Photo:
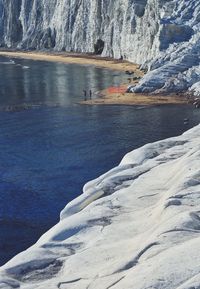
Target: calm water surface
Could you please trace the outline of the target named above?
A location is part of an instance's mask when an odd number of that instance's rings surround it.
[[[83,90],[89,91],[91,89],[94,97],[98,91],[112,85],[117,86],[123,79],[126,80],[125,74],[117,71],[111,73],[111,71],[90,66],[82,66],[74,64],[65,64],[52,62],[23,60],[17,59],[14,60],[0,57],[0,108],[9,105],[32,104],[39,104],[54,105],[56,104],[64,106],[83,100]]]
[[[81,193],[84,183],[98,176],[118,164],[125,153],[146,143],[154,141],[179,134],[200,122],[200,111],[188,106],[171,106],[142,108],[123,106],[82,106],[74,104],[81,99],[83,89],[97,91],[110,85],[117,85],[124,78],[124,74],[91,67],[22,60],[16,60],[14,64],[2,57],[0,65],[0,124],[0,265],[4,264],[9,259],[35,242],[40,235],[59,220],[59,213],[66,204]],[[7,112],[2,110],[7,106],[18,105],[23,104],[41,104],[37,109],[23,110],[16,112]],[[183,118],[190,118],[190,123],[185,126],[183,122]],[[57,108],[53,104],[58,104]]]

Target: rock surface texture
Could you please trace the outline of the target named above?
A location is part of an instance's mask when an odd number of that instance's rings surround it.
[[[61,221],[41,237],[37,243],[26,251],[18,255],[0,269],[0,289],[6,289],[20,288],[25,289],[53,289],[57,288],[66,289],[145,289],[150,288],[161,289],[200,289],[200,269],[199,265],[200,253],[200,171],[199,167],[200,151],[200,125],[178,137],[172,138],[146,145],[126,155],[118,166],[97,179],[86,184],[82,195],[67,205],[61,214]]]
[[[191,90],[200,95],[199,81],[200,33],[200,2],[195,0],[129,0],[91,0],[50,0],[0,0],[0,44],[5,47],[11,47],[25,49],[49,49],[82,52],[96,52],[104,56],[110,56],[116,58],[123,58],[137,63],[144,64],[150,71],[137,87],[132,90],[140,92],[165,92]]]

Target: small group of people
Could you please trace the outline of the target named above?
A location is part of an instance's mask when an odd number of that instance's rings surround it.
[[[85,90],[83,90],[84,95],[84,99],[86,102],[87,98],[87,91]],[[89,90],[89,98],[91,101],[92,97],[92,92],[93,91]]]

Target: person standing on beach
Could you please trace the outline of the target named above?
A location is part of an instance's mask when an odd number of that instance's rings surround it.
[[[86,90],[83,90],[84,96],[84,101],[88,100],[87,99],[87,94]]]
[[[89,93],[90,101],[92,98],[92,91],[90,89]]]

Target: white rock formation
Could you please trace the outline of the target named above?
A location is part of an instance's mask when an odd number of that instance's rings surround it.
[[[150,72],[133,91],[154,92],[167,92],[188,90],[195,82],[199,81],[199,71],[200,31],[200,5],[199,0],[114,0],[83,0],[53,0],[49,1],[45,0],[0,0],[0,42],[2,46],[15,47],[26,49],[49,49],[82,52],[94,52],[96,44],[96,50],[104,56],[111,56],[115,58],[122,58],[148,66]]]
[[[94,52],[94,46],[100,38],[104,43],[103,51],[102,55],[118,58],[122,56],[132,61],[140,63],[156,55],[159,49],[158,44],[154,43],[159,29],[160,7],[163,5],[157,0],[116,0],[114,4],[112,0],[87,0],[83,1],[77,0],[53,0],[49,1],[45,0],[0,0],[0,25],[2,29],[0,32],[0,39],[3,46],[24,48],[27,49],[35,49],[52,48],[56,50],[63,50],[81,52]]]
[[[200,81],[200,6],[200,2],[191,0],[187,1],[184,0],[180,1],[166,1],[160,21],[160,30],[159,34],[160,48],[160,52],[157,57],[148,63],[149,72],[136,88],[132,88],[135,92],[153,92],[157,93],[192,90],[198,95],[200,92],[199,86],[194,84]],[[170,12],[169,7],[174,7]]]
[[[200,269],[199,265],[200,253],[200,144],[200,125],[180,136],[149,144],[126,155],[120,165],[97,179],[85,185],[83,194],[72,202],[68,204],[61,214],[61,221],[54,227],[40,238],[36,244],[14,258],[0,269],[0,289],[18,288],[27,289],[87,289],[145,289],[149,288],[176,289],[200,289]]]

